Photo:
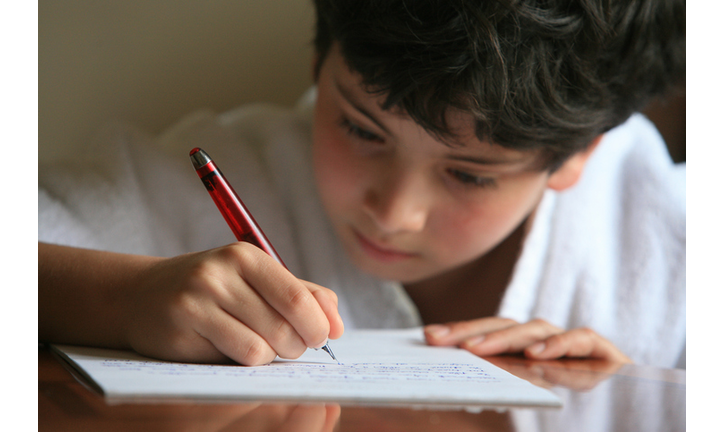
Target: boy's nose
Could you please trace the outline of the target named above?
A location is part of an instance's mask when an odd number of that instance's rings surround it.
[[[363,205],[366,212],[373,220],[381,231],[386,233],[407,232],[415,232],[420,231],[424,228],[427,221],[429,210],[429,202],[424,179],[410,176],[400,176],[395,179],[385,179],[369,189],[365,195]]]

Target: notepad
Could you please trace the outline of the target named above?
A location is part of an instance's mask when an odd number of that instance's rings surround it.
[[[161,361],[143,357],[133,352],[62,345],[52,347],[112,403],[135,401],[184,398],[215,400],[337,402],[342,404],[401,405],[450,407],[561,406],[560,400],[555,394],[519,378],[466,351],[455,348],[426,346],[421,328],[401,330],[369,330],[347,331],[344,336],[330,344],[340,363],[335,362],[323,351],[308,350],[297,360],[278,359],[268,365],[256,366],[191,364]]]

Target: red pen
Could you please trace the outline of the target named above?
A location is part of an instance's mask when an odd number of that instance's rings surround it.
[[[253,244],[263,250],[286,268],[282,260],[248,210],[221,172],[205,151],[199,148],[194,148],[189,154],[194,168],[227,223],[238,240]]]
[[[203,149],[195,148],[190,151],[189,156],[195,170],[238,241],[248,242],[263,250],[286,268],[286,266],[251,214],[213,161]],[[321,348],[331,356],[334,360],[338,361],[327,344]]]

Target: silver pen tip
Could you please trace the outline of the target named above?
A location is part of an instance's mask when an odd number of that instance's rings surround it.
[[[331,357],[333,359],[339,363],[337,364],[341,364],[337,358],[336,358],[331,349],[329,346],[329,345],[328,341],[321,349],[328,353]]]

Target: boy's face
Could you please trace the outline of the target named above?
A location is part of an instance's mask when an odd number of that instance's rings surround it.
[[[327,55],[318,75],[318,97],[315,110],[313,155],[316,180],[323,204],[344,247],[354,263],[364,271],[381,278],[403,282],[417,282],[467,263],[485,254],[510,235],[537,206],[547,185],[549,174],[536,168],[537,153],[515,151],[480,141],[475,137],[472,119],[462,114],[451,115],[450,119],[460,137],[461,146],[447,147],[404,114],[381,110],[382,97],[371,95],[364,90],[360,76],[348,69],[336,45]]]

